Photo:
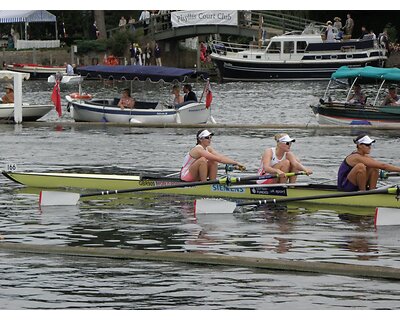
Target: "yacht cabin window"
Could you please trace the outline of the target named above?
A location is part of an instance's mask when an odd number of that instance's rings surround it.
[[[284,53],[287,54],[294,53],[294,41],[285,41],[284,44]]]
[[[281,49],[281,43],[277,41],[273,41],[271,42],[270,43],[270,44],[267,49],[267,53],[280,53]]]
[[[305,41],[297,41],[296,46],[297,44],[297,53],[304,53],[307,46],[307,42]]]

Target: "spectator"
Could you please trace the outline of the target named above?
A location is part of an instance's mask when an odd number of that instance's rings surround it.
[[[124,29],[126,24],[126,20],[123,15],[122,17],[121,15],[121,17],[119,21],[119,27],[122,29]]]
[[[143,64],[146,65],[151,65],[152,50],[149,43],[147,43],[147,44],[143,51]]]
[[[90,29],[90,39],[95,40],[98,38],[99,34],[98,28],[97,27],[96,22],[95,20]]]
[[[192,86],[189,84],[185,84],[183,87],[183,91],[185,95],[184,96],[184,102],[189,101],[193,101],[197,102],[197,98],[196,94],[192,91]]]
[[[347,17],[346,22],[344,28],[345,34],[347,37],[351,39],[353,30],[354,28],[354,20],[352,19],[350,14],[347,14]]]
[[[13,85],[9,83],[5,85],[6,93],[2,98],[1,103],[14,103],[14,94]]]
[[[338,33],[340,30],[341,32],[342,26],[341,18],[340,17],[336,17],[335,16],[334,21],[333,27],[337,29]]]
[[[388,36],[387,31],[385,28],[384,30],[380,35],[379,33],[378,40],[378,44],[382,47],[384,47],[387,51],[387,56],[391,55],[390,54],[390,49]]]
[[[331,21],[327,21],[326,36],[326,41],[329,42],[334,42],[334,37],[332,23]]]
[[[364,39],[364,37],[368,35],[368,31],[367,31],[365,26],[362,26],[361,29],[361,34],[359,38],[360,39]]]
[[[64,67],[65,65],[66,71],[65,69],[66,74],[70,76],[70,75],[74,75],[74,70],[71,64],[69,64],[66,62],[64,62]]]
[[[353,95],[349,96],[348,101],[351,104],[355,104],[364,105],[366,102],[366,98],[363,93],[362,93],[360,84],[356,83],[354,86],[354,91]]]
[[[155,44],[154,53],[155,58],[156,62],[157,67],[158,66],[162,66],[161,57],[161,50],[158,44],[158,43]]]
[[[382,106],[398,106],[400,105],[399,98],[397,94],[397,90],[395,87],[391,87],[390,86],[388,95],[386,96],[382,104]]]
[[[150,21],[150,12],[147,10],[143,10],[139,18],[139,22],[141,22],[143,23],[144,35],[147,35],[148,31],[148,29]]]

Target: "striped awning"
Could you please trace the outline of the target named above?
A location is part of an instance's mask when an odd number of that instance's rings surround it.
[[[44,10],[0,10],[0,23],[14,23],[35,22],[56,22],[56,16]]]

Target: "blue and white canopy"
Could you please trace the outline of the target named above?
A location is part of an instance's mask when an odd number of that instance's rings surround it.
[[[22,23],[43,22],[56,22],[56,16],[44,10],[0,10],[0,23]]]

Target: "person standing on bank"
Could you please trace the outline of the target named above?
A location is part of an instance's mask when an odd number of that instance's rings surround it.
[[[296,141],[285,133],[281,133],[274,136],[276,143],[276,147],[269,148],[264,151],[259,168],[258,173],[261,176],[268,174],[276,174],[280,177],[276,179],[263,180],[259,182],[265,184],[278,183],[286,183],[288,179],[284,173],[304,171],[308,175],[312,174],[312,171],[301,164],[299,160],[290,150],[292,143]],[[293,176],[289,178],[289,183],[295,183],[297,179],[297,176]]]
[[[341,164],[338,171],[337,186],[340,191],[362,191],[376,189],[379,176],[379,169],[395,172],[400,172],[400,167],[377,161],[370,156],[371,148],[375,140],[370,138],[368,135],[362,134],[352,140],[356,145],[356,150],[346,157]]]
[[[246,169],[244,165],[228,157],[217,152],[211,145],[211,139],[214,134],[205,129],[205,130],[202,129],[198,131],[196,136],[197,142],[196,146],[191,149],[185,156],[180,173],[180,179],[187,182],[202,181],[207,181],[207,178],[213,180],[217,178],[218,163],[237,165],[239,170],[243,171]]]

